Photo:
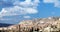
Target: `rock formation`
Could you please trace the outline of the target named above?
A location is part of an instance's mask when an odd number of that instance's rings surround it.
[[[7,30],[8,31],[12,32],[10,31],[15,32],[60,32],[60,18],[58,17],[50,17],[46,18],[43,18],[30,20],[24,20],[19,23],[20,24],[10,26],[8,27],[4,28],[3,29],[6,30],[6,29],[7,28]],[[0,31],[1,30],[2,28],[1,27]]]

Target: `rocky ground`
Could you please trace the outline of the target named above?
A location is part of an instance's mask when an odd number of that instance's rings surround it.
[[[10,26],[8,27],[3,27],[3,29],[0,29],[2,32],[2,30],[6,32],[60,32],[60,18],[58,17],[49,17],[47,18],[42,18],[30,20],[24,20],[19,23],[20,24]]]

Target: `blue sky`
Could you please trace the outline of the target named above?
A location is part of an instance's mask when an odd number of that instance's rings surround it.
[[[54,16],[60,16],[60,1],[58,0],[32,0],[34,1],[30,0],[0,0],[0,23],[5,23],[12,24],[16,24],[20,22],[22,20],[30,19],[37,18],[44,18]]]

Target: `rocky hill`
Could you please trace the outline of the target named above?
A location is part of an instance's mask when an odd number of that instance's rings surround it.
[[[46,18],[42,18],[29,20],[24,20],[19,23],[20,24],[10,26],[8,27],[4,27],[3,29],[8,30],[12,30],[12,32],[15,32],[13,31],[18,32],[60,32],[60,17],[50,17]],[[5,28],[6,28],[7,29],[5,29]]]

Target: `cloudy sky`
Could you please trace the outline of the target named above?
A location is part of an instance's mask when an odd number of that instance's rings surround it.
[[[37,18],[43,18],[53,16],[60,16],[60,0],[0,0],[0,23],[5,23],[12,24],[16,24],[20,22],[22,20],[30,19]]]

